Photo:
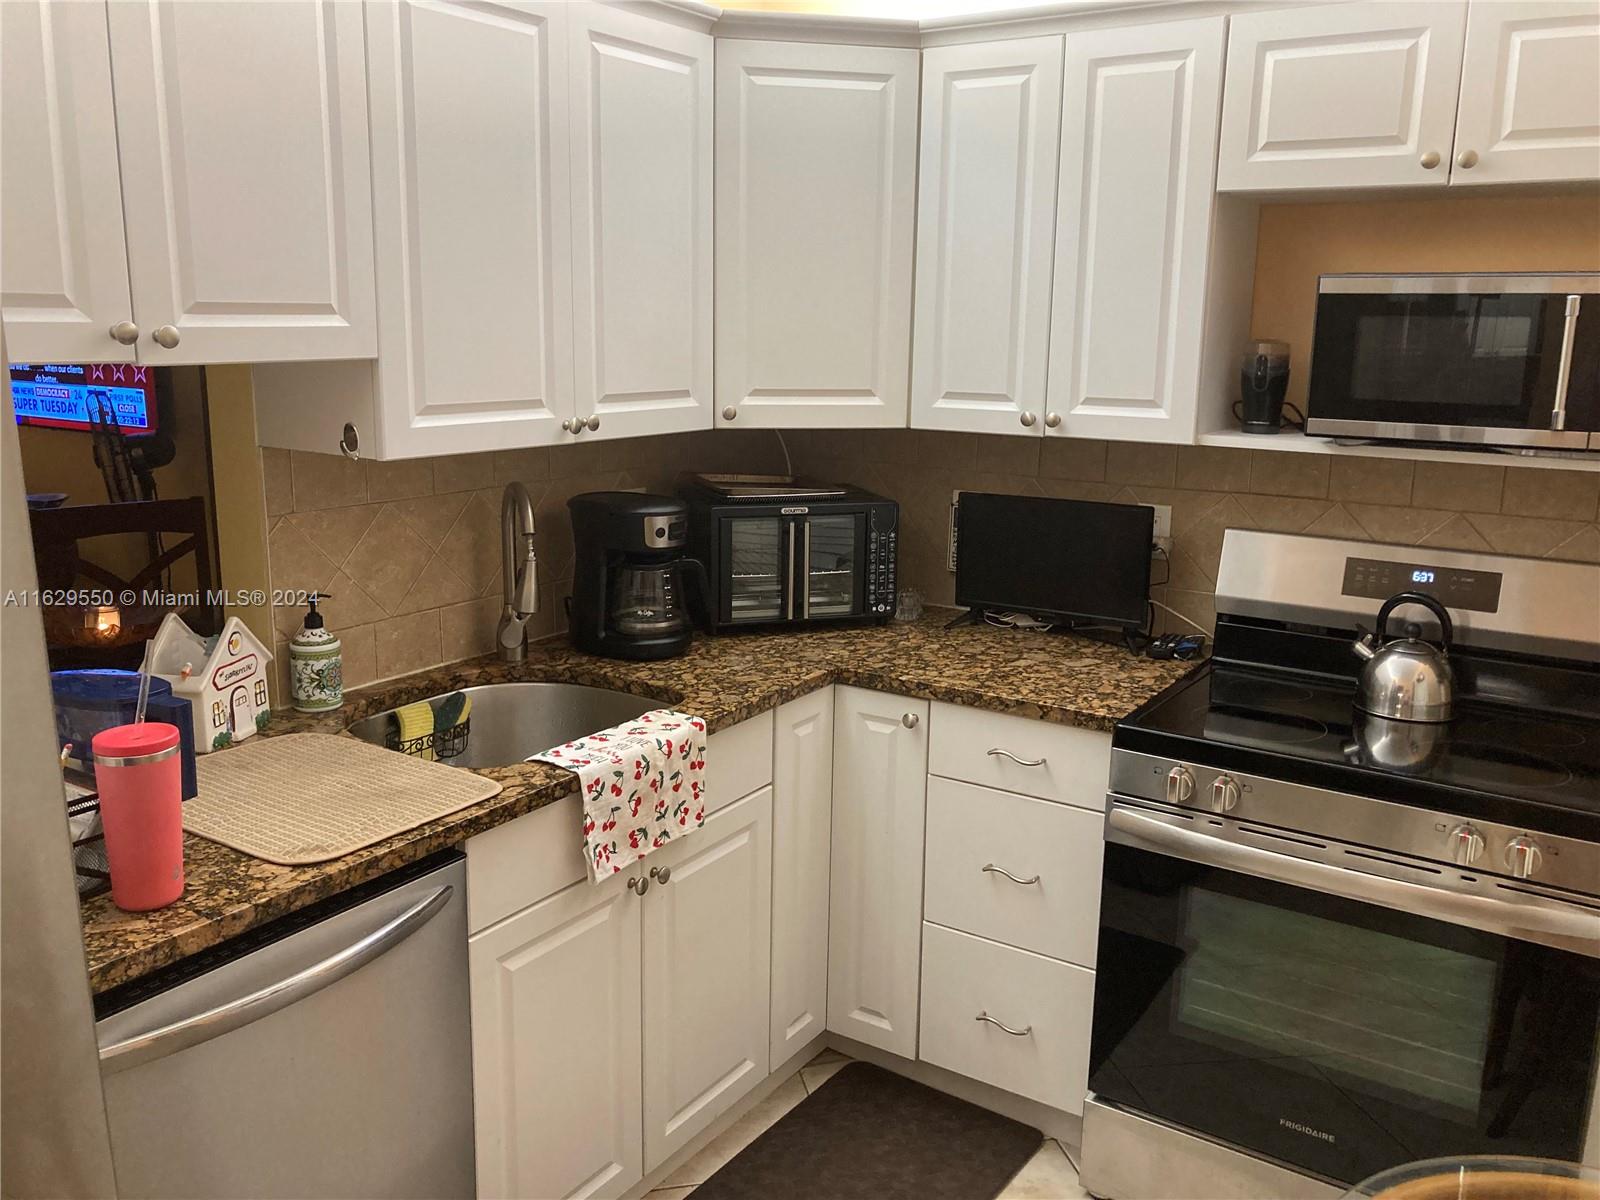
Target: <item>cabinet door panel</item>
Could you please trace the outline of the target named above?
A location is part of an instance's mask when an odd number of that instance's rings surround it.
[[[560,422],[572,416],[570,195],[568,162],[566,6],[559,3],[399,3],[368,4],[379,291],[382,297],[379,384],[386,457],[466,452],[565,441]]]
[[[13,361],[76,362],[134,362],[136,347],[119,343],[108,333],[112,324],[132,320],[112,96],[107,10],[103,4],[15,0],[0,5],[0,141],[4,146],[4,171],[0,175],[0,258],[4,263],[4,288],[0,296],[9,354]]]
[[[916,1054],[929,703],[850,687],[835,688],[834,798],[833,802],[828,985],[828,1029],[909,1059]]]
[[[656,883],[643,898],[645,1170],[652,1170],[694,1137],[768,1075],[770,985],[772,792],[770,786],[711,816],[701,830],[666,854],[651,855],[642,866],[670,868],[669,883]]]
[[[158,364],[372,357],[376,351],[365,50],[360,7],[331,0],[131,0],[110,5],[116,106],[129,258],[141,361]],[[170,349],[152,339],[156,328],[171,325],[179,343]]]
[[[774,830],[771,1039],[770,1062],[776,1068],[826,1029],[834,714],[833,689],[829,687],[781,706],[776,712],[773,784]]]
[[[1221,18],[1086,32],[1067,38],[1048,408],[1062,419],[1044,434],[1187,442],[1193,438],[1202,336],[1225,22]]]
[[[726,424],[725,409],[735,411],[737,427],[899,427],[905,425],[915,211],[918,52],[913,49],[724,41],[717,48],[717,169],[716,420]]]
[[[1469,6],[1455,153],[1480,156],[1472,168],[1453,167],[1450,183],[1467,185],[1519,181],[1600,180],[1600,88],[1595,77],[1600,58],[1600,5],[1590,0],[1474,0]]]
[[[597,436],[632,436],[712,427],[712,37],[635,12],[598,5],[578,5],[573,10],[572,88],[575,382],[577,415],[602,417]]]
[[[618,877],[600,886],[580,882],[469,939],[478,1193],[486,1197],[607,1197],[619,1195],[643,1176],[640,1133],[641,1055],[640,901]]]
[[[1231,17],[1218,175],[1219,191],[1445,184],[1448,179],[1467,5],[1462,0],[1387,2],[1301,7],[1279,11],[1242,13]]]
[[[911,424],[915,427],[1038,436],[1046,381],[1063,39],[1051,36],[928,50],[924,61],[921,171]]]

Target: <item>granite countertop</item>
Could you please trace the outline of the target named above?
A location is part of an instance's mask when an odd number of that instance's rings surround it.
[[[268,735],[310,731],[339,733],[353,720],[421,698],[472,685],[518,680],[548,680],[601,686],[643,695],[703,717],[713,733],[834,682],[1104,730],[1188,672],[1192,664],[1143,658],[1115,646],[1077,636],[1000,630],[980,625],[945,629],[952,612],[933,609],[919,621],[852,629],[697,638],[687,655],[659,662],[632,663],[589,656],[559,641],[535,644],[522,664],[504,664],[492,656],[437,668],[349,693],[344,706],[330,715],[275,714]],[[102,992],[532,811],[575,790],[575,775],[542,763],[478,770],[504,785],[499,795],[354,853],[325,863],[293,867],[264,862],[194,835],[185,835],[186,894],[167,908],[144,914],[123,913],[104,894],[80,906],[91,989]]]

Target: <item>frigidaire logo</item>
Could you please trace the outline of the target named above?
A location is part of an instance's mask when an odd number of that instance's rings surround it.
[[[1336,1142],[1335,1136],[1330,1133],[1322,1131],[1284,1117],[1279,1117],[1278,1122],[1281,1126],[1299,1133],[1325,1141],[1331,1144]]]
[[[801,515],[808,514],[809,510],[808,506],[792,506],[788,507],[783,507],[781,511],[783,515]]]

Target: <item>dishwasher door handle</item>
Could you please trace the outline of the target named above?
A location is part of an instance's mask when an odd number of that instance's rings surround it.
[[[103,1074],[113,1073],[191,1047],[254,1022],[307,997],[349,975],[390,950],[423,926],[449,902],[454,888],[447,883],[381,925],[331,955],[265,987],[150,1030],[140,1032],[100,1046],[99,1055]]]

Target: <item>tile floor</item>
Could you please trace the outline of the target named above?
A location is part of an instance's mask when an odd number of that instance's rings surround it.
[[[683,1200],[722,1166],[851,1060],[835,1051],[825,1050],[694,1156],[647,1195],[646,1200]],[[1087,1200],[1089,1194],[1080,1187],[1076,1169],[1059,1142],[1047,1138],[1038,1152],[1009,1183],[996,1200]]]

